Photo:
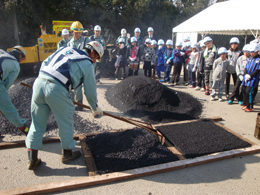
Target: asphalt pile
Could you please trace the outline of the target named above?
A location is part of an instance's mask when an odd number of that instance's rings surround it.
[[[153,124],[160,123],[165,123],[177,121],[188,120],[197,118],[201,115],[202,111],[202,105],[197,99],[190,95],[186,93],[174,90],[167,87],[157,81],[147,77],[141,76],[132,76],[125,79],[107,90],[106,95],[108,102],[119,110],[130,116],[140,118],[145,121]]]
[[[250,147],[252,145],[247,142],[243,140],[219,126],[209,120],[200,120],[196,122],[185,123],[181,124],[160,126],[158,129],[186,158],[193,158],[210,154],[218,152],[228,151],[234,149]]]
[[[107,132],[99,134],[93,137],[86,138],[86,142],[89,147],[92,154],[98,171],[96,172],[99,174],[103,174],[107,173],[127,170],[160,164],[179,160],[177,156],[170,152],[166,146],[162,146],[157,137],[153,134],[144,129],[135,128],[134,129],[121,132],[111,133]]]
[[[32,89],[26,87],[19,84],[16,84],[16,85],[12,87],[8,90],[11,100],[18,111],[19,114],[21,118],[23,118],[27,120],[27,124],[31,124],[32,119],[31,118],[31,107]],[[102,128],[96,124],[92,123],[91,122],[84,119],[75,112],[73,116],[74,120],[74,131],[76,134],[79,133],[88,133],[98,131],[103,131],[103,128]],[[17,127],[16,127],[12,124],[4,117],[0,115],[0,128],[1,134],[22,135],[22,134]],[[51,112],[48,120],[46,128],[46,132],[50,132],[50,131],[58,129],[58,126],[55,118],[53,113]],[[32,86],[36,78],[28,78],[28,79],[21,81],[23,82]]]

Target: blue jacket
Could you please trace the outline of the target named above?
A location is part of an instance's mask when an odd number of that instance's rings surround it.
[[[166,66],[171,66],[174,64],[172,63],[173,55],[172,54],[173,48],[166,48],[164,55],[165,65]],[[170,60],[171,61],[170,64],[167,64],[167,60]]]
[[[245,76],[242,82],[242,85],[245,86],[254,87],[254,88],[258,87],[258,83],[260,74],[260,55],[255,56],[255,57],[248,60],[245,68],[244,73],[245,75],[248,74],[252,77],[251,78],[249,81],[245,82]]]
[[[180,52],[184,52],[185,53],[183,50],[179,50],[176,48],[175,48],[172,53],[173,55],[173,63],[177,63],[180,64],[185,63],[185,61],[186,55],[181,56],[180,53]]]
[[[157,57],[157,65],[160,64],[164,64],[165,62],[164,58],[164,54],[166,50],[166,48],[164,47],[161,49],[157,49],[157,53],[156,51]]]

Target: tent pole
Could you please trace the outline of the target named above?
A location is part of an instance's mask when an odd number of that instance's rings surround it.
[[[174,39],[176,35],[177,34],[173,32],[172,35],[172,41],[174,44]]]
[[[245,40],[245,44],[246,46],[247,38],[247,33],[246,31]]]

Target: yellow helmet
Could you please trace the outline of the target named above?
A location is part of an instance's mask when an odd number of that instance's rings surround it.
[[[74,31],[75,32],[83,32],[84,28],[83,30],[83,25],[78,21],[74,21],[76,22],[73,22],[70,29]]]
[[[101,62],[101,59],[104,53],[104,50],[102,45],[97,41],[92,41],[88,43],[87,43],[84,48],[92,49],[92,48],[98,53],[99,57],[100,58],[95,61],[100,62]]]
[[[23,57],[26,57],[26,51],[22,46],[18,45],[13,48],[13,49],[19,53],[21,53],[25,56]]]

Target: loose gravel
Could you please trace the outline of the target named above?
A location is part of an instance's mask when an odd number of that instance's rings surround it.
[[[27,124],[30,124],[32,119],[31,118],[31,113],[30,111],[31,107],[32,89],[26,87],[19,84],[16,84],[16,85],[11,88],[10,88],[8,92],[12,101],[14,105],[17,109],[20,116],[21,117],[27,120]],[[85,119],[84,119],[75,112],[73,118],[74,116],[74,132],[77,134],[84,133],[88,133],[98,131],[104,131],[104,129],[98,125],[89,121]],[[0,115],[0,128],[1,134],[22,135],[22,133],[12,124],[4,117]],[[46,132],[48,132],[52,134],[52,131],[57,133],[58,126],[55,118],[52,112],[51,113],[47,123]],[[21,81],[23,82],[32,86],[36,78],[28,78],[28,79]]]
[[[147,77],[141,76],[132,76],[125,79],[116,85],[107,90],[106,95],[108,102],[119,110],[130,116],[134,117],[138,117],[147,122],[154,124],[161,123],[165,123],[177,121],[188,120],[197,118],[201,115],[202,111],[202,104],[196,99],[192,96],[186,93],[170,89],[157,81]]]

